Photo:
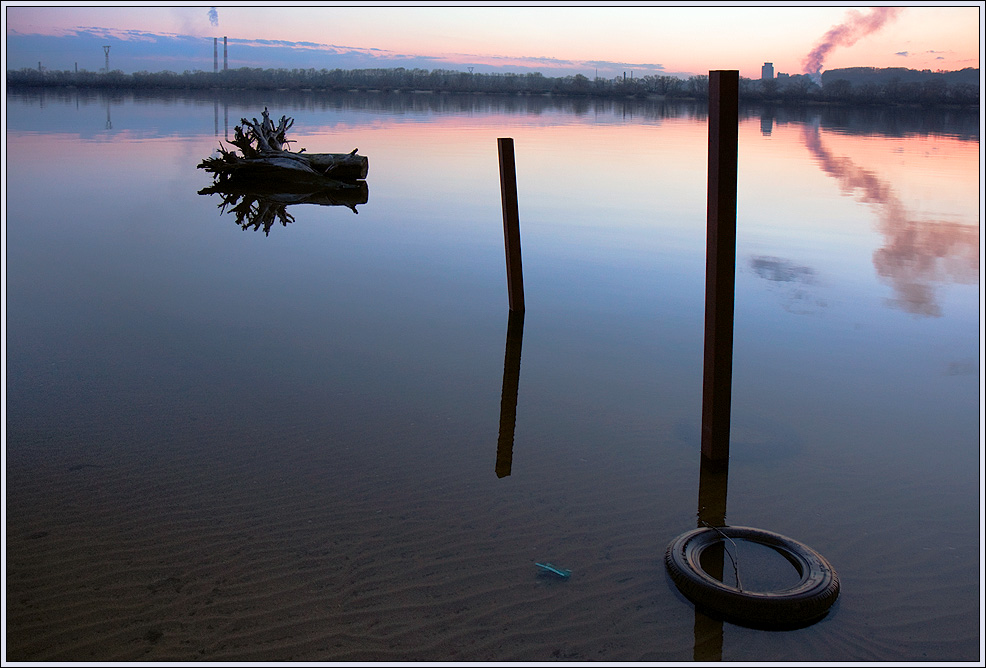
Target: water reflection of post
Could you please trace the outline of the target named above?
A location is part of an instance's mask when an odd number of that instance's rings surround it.
[[[726,499],[728,471],[735,276],[737,177],[738,133],[738,71],[709,71],[709,135],[705,338],[701,451],[698,516],[698,525],[724,526],[726,518]],[[694,632],[694,660],[722,660],[723,623],[708,617],[696,609]],[[722,580],[724,563],[724,543],[706,550],[703,568],[711,575]]]
[[[112,126],[110,112],[110,100],[108,96],[106,99],[106,126],[105,124],[106,129],[112,129]]]
[[[520,371],[521,352],[524,321],[524,311],[509,311],[507,329],[501,399],[499,434],[498,438],[495,471],[498,478],[510,475],[512,463],[512,453],[514,438]]]
[[[698,526],[725,526],[728,470],[728,460],[714,460],[703,455],[701,459],[700,472],[698,512]],[[696,609],[694,627],[694,644],[693,657],[695,661],[718,661],[722,660],[723,638],[723,622],[709,617]],[[702,556],[703,569],[712,576],[722,581],[724,573],[724,542],[720,542],[706,549]]]

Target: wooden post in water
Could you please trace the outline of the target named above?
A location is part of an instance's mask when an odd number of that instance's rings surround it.
[[[507,280],[509,307],[511,311],[521,312],[525,310],[520,238],[518,203],[513,138],[497,138],[498,147],[501,195],[506,261]]]
[[[709,72],[709,144],[708,167],[707,244],[705,327],[701,452],[704,459],[722,463],[728,461],[729,445],[735,279],[738,130],[738,70],[718,70]]]
[[[709,130],[706,295],[702,424],[698,522],[699,526],[724,526],[726,522],[726,502],[728,473],[735,277],[738,123],[738,70],[722,70],[709,72]],[[697,661],[722,661],[723,623],[695,610],[693,659]],[[703,557],[703,570],[721,581],[724,573],[724,544],[720,542],[709,549]]]

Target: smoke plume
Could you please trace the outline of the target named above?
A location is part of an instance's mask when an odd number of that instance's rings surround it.
[[[215,7],[210,7],[208,14],[209,18],[210,24],[214,27],[218,26],[218,13]]]
[[[854,10],[849,11],[846,20],[842,23],[830,29],[803,61],[802,65],[804,73],[817,75],[821,72],[825,58],[831,50],[837,47],[846,47],[854,45],[858,40],[880,29],[888,22],[896,18],[901,11],[900,7],[876,7],[871,9],[870,14],[864,15]]]

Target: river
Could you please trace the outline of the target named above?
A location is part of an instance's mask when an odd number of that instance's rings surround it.
[[[795,630],[757,630],[708,617],[679,593],[663,565],[667,544],[699,522],[708,124],[704,107],[681,103],[375,93],[94,93],[7,92],[5,238],[7,659],[17,661],[945,661],[981,661],[981,340],[979,119],[977,112],[787,108],[743,109],[740,116],[736,287],[728,486],[719,489],[727,524],[757,527],[795,538],[826,557],[841,578],[840,596],[823,620]],[[349,205],[279,204],[248,195],[225,203],[197,163],[215,150],[241,119],[261,116],[293,117],[292,148],[368,156],[367,197]],[[515,140],[526,313],[509,328],[496,139]],[[540,570],[535,561],[572,571],[566,580]]]

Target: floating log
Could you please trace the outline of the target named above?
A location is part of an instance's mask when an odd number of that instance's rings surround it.
[[[285,146],[291,143],[286,137],[286,132],[294,123],[293,119],[283,116],[275,127],[265,106],[261,120],[243,118],[240,125],[234,127],[234,138],[227,142],[240,151],[230,150],[221,144],[212,156],[201,161],[197,167],[214,174],[218,182],[233,176],[244,177],[253,177],[267,181],[275,180],[292,181],[306,177],[311,184],[324,188],[332,188],[334,183],[359,181],[366,178],[368,171],[368,158],[358,155],[358,148],[348,153],[306,153],[304,148],[297,152],[285,150]]]

